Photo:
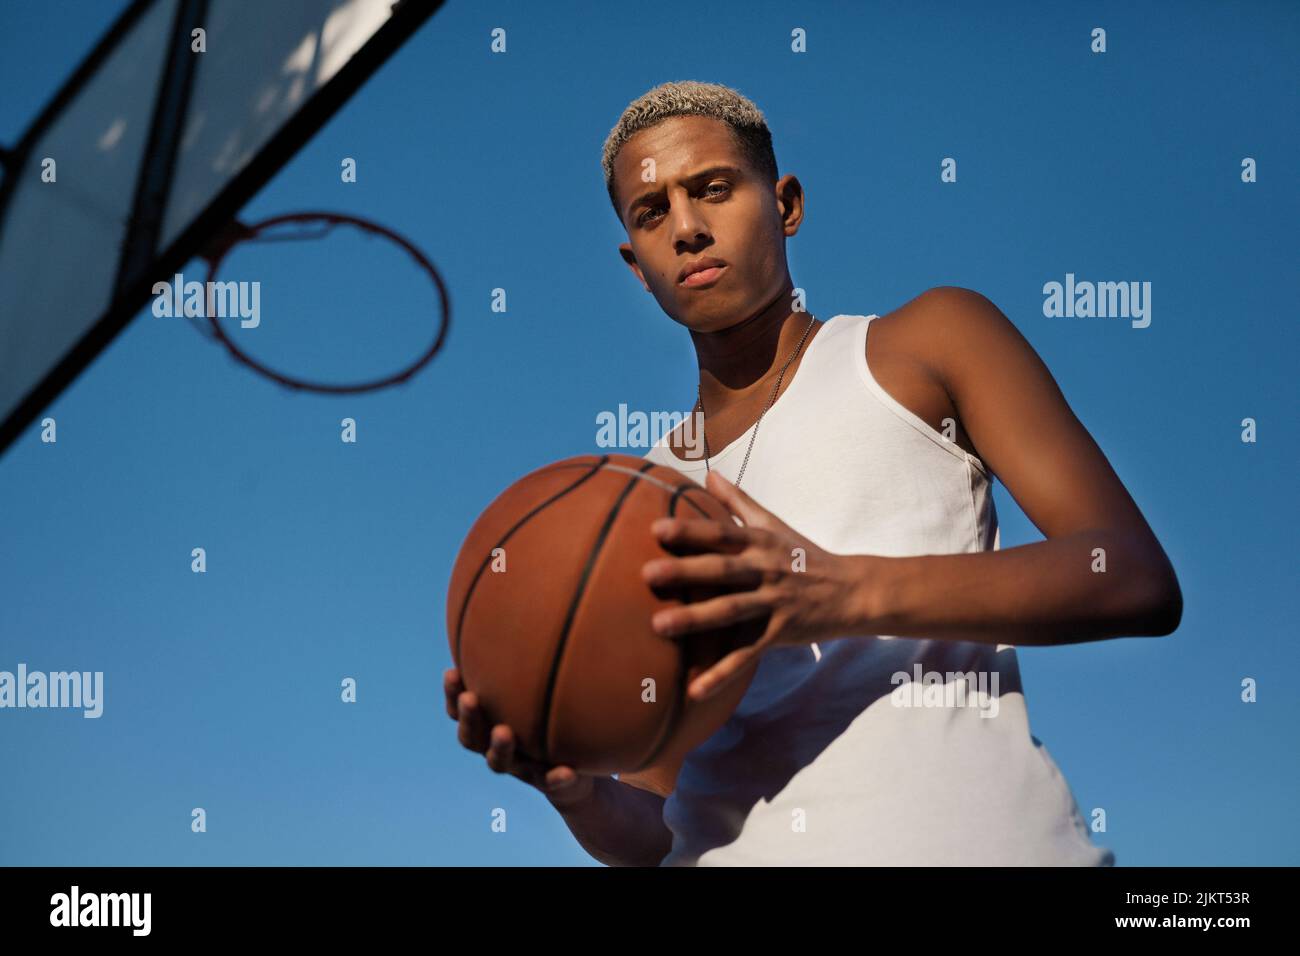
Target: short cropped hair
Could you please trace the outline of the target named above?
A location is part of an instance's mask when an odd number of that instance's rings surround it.
[[[614,180],[614,163],[623,145],[635,134],[674,116],[702,116],[715,118],[727,124],[743,154],[755,171],[774,184],[778,178],[778,170],[770,130],[762,113],[752,101],[734,89],[722,85],[695,81],[674,81],[656,86],[628,106],[605,140],[602,161],[608,194],[617,216],[622,220]]]

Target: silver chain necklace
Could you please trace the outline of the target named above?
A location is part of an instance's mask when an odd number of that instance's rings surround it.
[[[810,321],[799,343],[786,362],[779,374],[773,391],[753,428],[754,430],[735,484],[738,489],[742,480],[762,419],[775,400],[785,373],[791,363],[801,350],[815,321],[815,316],[810,316]],[[702,402],[702,391],[697,386],[697,402],[701,415],[701,433],[704,441],[706,473],[710,471],[708,460],[710,455],[707,437],[704,427],[706,416]]]

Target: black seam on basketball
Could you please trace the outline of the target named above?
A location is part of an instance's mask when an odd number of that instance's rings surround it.
[[[538,469],[526,477],[535,477],[555,471],[571,468],[589,468],[605,464],[610,455],[606,454],[602,456],[579,456],[578,460],[556,462]],[[582,460],[584,458],[589,460]]]
[[[691,499],[686,493],[691,492],[708,493],[693,482],[682,486],[678,490],[674,497],[680,495],[684,501],[691,505],[698,512],[701,517],[708,518],[710,517],[709,513],[696,502]]]
[[[666,746],[676,731],[684,710],[685,696],[687,688],[687,655],[679,646],[677,682],[677,692],[674,696],[672,711],[667,721],[662,724],[660,734],[651,749],[649,756],[636,767],[626,772],[633,773],[640,771],[654,762]],[[690,485],[681,485],[669,499],[668,512],[669,517],[675,517],[679,500],[689,503],[703,515],[708,516],[700,506],[686,497],[686,492],[692,489]]]
[[[634,475],[628,481],[625,487],[611,507],[592,547],[574,591],[555,652],[552,659],[552,666],[547,682],[540,722],[541,732],[541,753],[539,759],[546,764],[550,764],[549,731],[549,721],[554,691],[572,623],[582,599],[594,564],[623,504],[640,479]],[[653,463],[647,460],[640,471],[653,467]]]
[[[536,506],[517,521],[487,553],[470,584],[463,600],[457,622],[454,643],[453,663],[459,669],[461,665],[461,640],[465,616],[478,582],[491,561],[493,552],[504,544],[517,530],[538,513],[560,498],[571,492],[600,471],[609,458],[607,453],[590,464],[590,470],[570,485]]]

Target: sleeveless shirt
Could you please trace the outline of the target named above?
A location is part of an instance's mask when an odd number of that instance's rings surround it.
[[[1094,845],[1066,780],[1041,742],[1031,735],[1014,646],[865,634],[812,644],[774,648],[762,654],[751,684],[732,715],[718,731],[687,755],[662,813],[673,843],[661,865],[1114,865],[1113,852]],[[831,553],[888,556],[965,553],[1000,547],[990,476],[983,464],[888,394],[872,375],[866,360],[866,340],[874,315],[834,315],[811,340],[790,384],[765,413],[742,486],[756,502]],[[711,458],[708,465],[734,482],[754,426]],[[704,461],[682,461],[668,447],[670,432],[644,455],[704,483]]]

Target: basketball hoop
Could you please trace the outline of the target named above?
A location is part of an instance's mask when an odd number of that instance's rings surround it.
[[[377,390],[406,381],[430,361],[440,348],[447,334],[450,316],[449,294],[439,273],[426,256],[410,241],[393,231],[370,221],[340,213],[309,211],[279,215],[251,225],[233,221],[221,232],[200,256],[209,264],[204,288],[210,288],[223,261],[234,247],[245,242],[303,241],[323,238],[339,225],[352,226],[369,235],[378,236],[395,244],[405,251],[433,280],[441,307],[441,317],[437,333],[431,346],[414,362],[397,372],[381,379],[349,384],[335,384],[309,381],[290,376],[271,368],[248,355],[237,346],[219,325],[215,314],[207,314],[212,334],[238,362],[287,388],[327,394],[353,394]],[[271,234],[278,226],[316,223],[317,229],[292,231],[282,234]]]

